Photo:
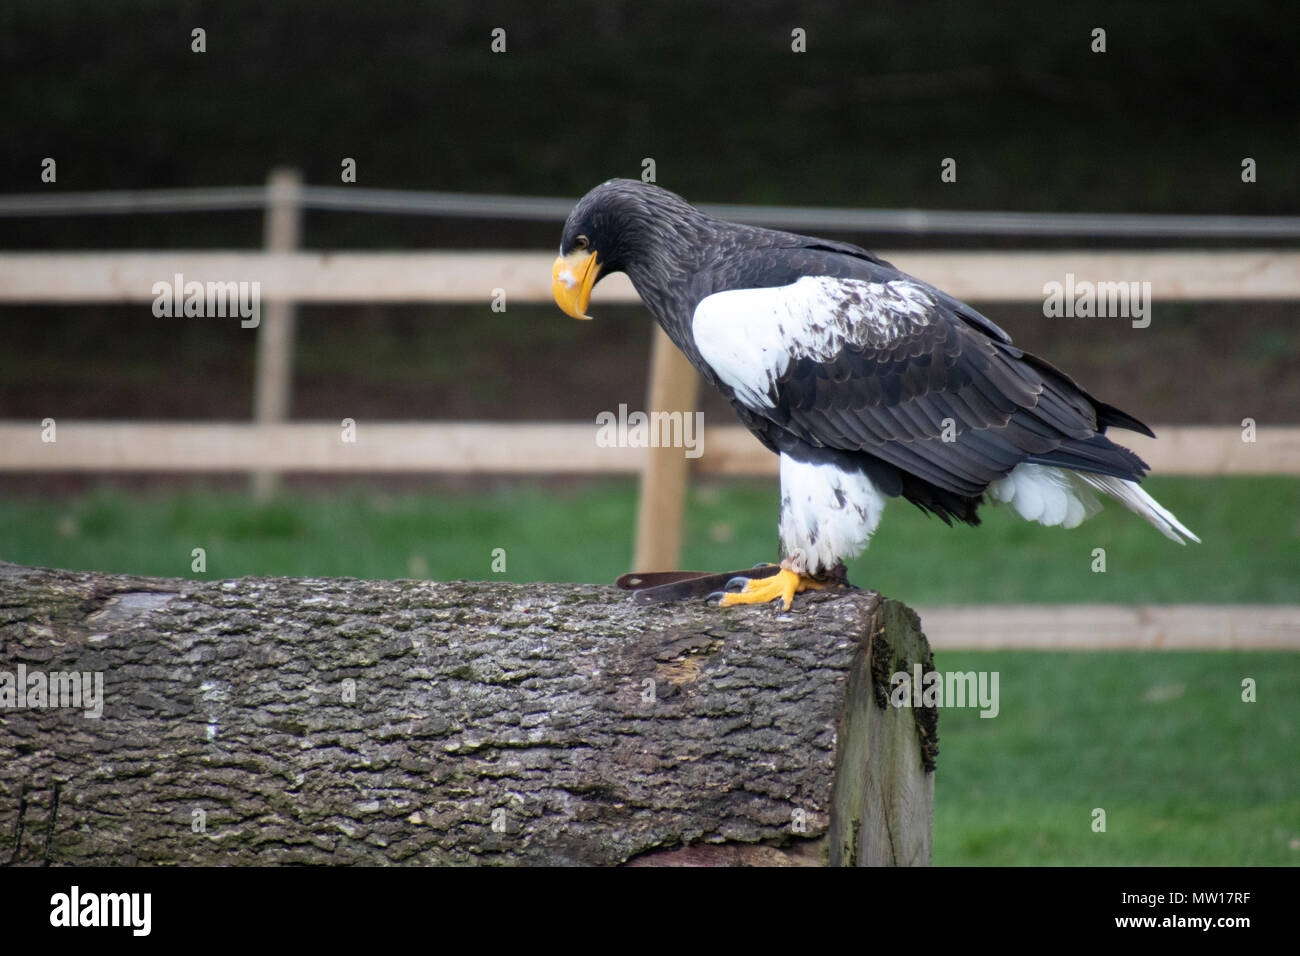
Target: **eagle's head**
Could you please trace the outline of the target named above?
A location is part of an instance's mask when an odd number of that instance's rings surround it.
[[[558,306],[573,318],[588,319],[586,312],[593,287],[604,276],[614,272],[656,269],[663,273],[674,272],[686,247],[684,234],[693,231],[687,228],[705,221],[705,217],[681,197],[660,187],[630,179],[612,179],[592,189],[580,200],[569,215],[562,234],[560,253],[553,266],[553,293]]]

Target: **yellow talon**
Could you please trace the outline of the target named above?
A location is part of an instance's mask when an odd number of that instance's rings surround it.
[[[742,591],[725,594],[719,604],[724,607],[742,604],[757,604],[766,603],[778,598],[782,599],[784,611],[790,610],[794,594],[805,591],[825,589],[834,585],[798,573],[783,567],[777,574],[768,577],[748,580]]]

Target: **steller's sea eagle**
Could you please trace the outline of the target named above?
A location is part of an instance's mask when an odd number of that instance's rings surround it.
[[[1005,332],[977,311],[852,244],[726,222],[706,216],[671,191],[634,180],[615,179],[598,186],[579,201],[567,219],[553,273],[553,294],[563,312],[584,320],[593,286],[607,274],[624,271],[659,324],[700,373],[730,401],[741,421],[780,459],[780,571],[724,596],[723,604],[767,602],[779,597],[787,610],[795,593],[842,579],[844,561],[862,551],[876,528],[887,499],[900,496],[947,522],[979,523],[977,510],[985,495],[1008,504],[1027,520],[1070,529],[1100,510],[1097,491],[1115,498],[1174,541],[1200,540],[1138,485],[1148,466],[1134,453],[1106,437],[1109,425],[1155,436],[1141,421],[1093,397],[1053,365],[1016,347]]]

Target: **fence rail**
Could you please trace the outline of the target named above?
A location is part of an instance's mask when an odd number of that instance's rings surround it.
[[[1111,605],[1107,604],[1027,605],[972,605],[916,607],[935,650],[1245,650],[1300,650],[1300,605]]]
[[[44,441],[40,422],[0,421],[0,472],[239,472],[263,470],[311,473],[385,472],[615,475],[643,473],[650,459],[665,453],[679,463],[682,485],[688,470],[715,476],[776,476],[778,460],[739,425],[715,426],[704,429],[698,459],[686,459],[682,449],[615,448],[598,446],[596,423],[472,423],[356,422],[354,442],[346,440],[340,423],[258,423],[57,421],[55,442]],[[1158,475],[1300,475],[1300,427],[1259,427],[1253,442],[1243,441],[1243,431],[1237,427],[1156,426],[1158,440],[1125,431],[1120,441],[1143,457]]]
[[[828,231],[910,235],[919,234],[1139,238],[1300,239],[1300,216],[1259,216],[1166,214],[1025,212],[775,206],[705,203],[698,207],[708,215],[767,227],[804,231]],[[577,198],[539,197],[365,188],[350,186],[302,186],[299,197],[300,208],[371,214],[396,214],[563,223]],[[36,217],[116,214],[167,214],[214,211],[253,211],[269,206],[267,185],[140,190],[58,192],[0,195],[0,217]]]
[[[551,253],[509,252],[334,253],[330,252],[166,252],[0,253],[0,303],[152,302],[154,284],[181,273],[188,282],[258,281],[263,298],[315,303],[388,302],[488,303],[495,289],[505,289],[508,303],[551,303]],[[1152,297],[1162,300],[1300,299],[1300,251],[1101,252],[1080,250],[1063,252],[904,252],[883,254],[899,268],[959,298],[976,301],[1026,302],[1043,301],[1045,282],[1063,282],[1070,273],[1076,282],[1150,281]],[[593,296],[593,306],[639,302],[625,274],[615,274],[600,283]]]

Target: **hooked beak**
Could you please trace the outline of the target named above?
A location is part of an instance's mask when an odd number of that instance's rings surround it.
[[[566,256],[557,257],[553,266],[553,295],[558,306],[568,315],[577,319],[589,320],[591,316],[585,315],[593,287],[601,269],[594,250],[575,250]]]

